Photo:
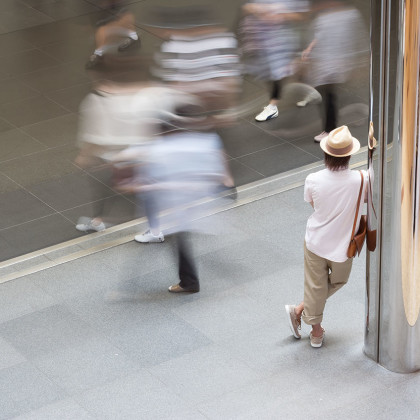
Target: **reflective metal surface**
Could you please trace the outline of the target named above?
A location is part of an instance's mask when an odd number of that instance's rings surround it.
[[[420,196],[420,162],[418,154],[419,138],[419,68],[420,0],[372,0],[372,26],[371,118],[377,132],[378,142],[376,151],[369,163],[375,172],[375,184],[373,188],[373,203],[377,209],[378,243],[376,251],[367,255],[367,275],[365,353],[388,369],[397,372],[410,372],[420,369],[420,240],[419,236]]]

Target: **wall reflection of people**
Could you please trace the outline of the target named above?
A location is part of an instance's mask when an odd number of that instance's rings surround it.
[[[240,29],[240,35],[242,43],[242,53],[245,66],[245,72],[254,76],[258,79],[269,82],[270,94],[270,102],[255,118],[258,122],[265,121],[278,117],[277,103],[281,97],[283,87],[287,80],[294,72],[294,61],[300,48],[300,35],[297,24],[305,19],[309,8],[309,2],[305,0],[253,0],[242,6],[243,17]]]
[[[316,88],[322,94],[322,105],[323,131],[314,137],[315,142],[319,142],[338,126],[337,87],[349,80],[351,76],[356,74],[355,70],[368,63],[369,53],[369,41],[364,23],[360,12],[346,0],[312,0],[312,6],[313,18],[310,31],[312,35],[312,40],[302,54],[302,59],[308,63],[307,78],[307,83]]]

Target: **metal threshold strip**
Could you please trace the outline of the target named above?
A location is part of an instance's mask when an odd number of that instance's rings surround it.
[[[111,227],[102,232],[93,233],[27,254],[5,261],[0,263],[0,284],[28,275],[108,249],[120,245],[130,242],[143,225],[147,226],[147,221],[144,217]],[[202,213],[201,218],[208,217],[218,213],[226,211],[303,186],[306,176],[310,173],[323,168],[323,162],[319,161],[305,166],[236,188],[238,192],[238,200],[227,203],[227,199],[219,198],[211,199],[197,203],[197,205],[204,205],[211,202],[216,205],[207,212]],[[367,147],[363,147],[353,158],[352,168],[364,167],[367,163],[366,156]],[[169,225],[162,228],[170,228]]]

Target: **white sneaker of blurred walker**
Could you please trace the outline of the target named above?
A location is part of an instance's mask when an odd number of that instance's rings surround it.
[[[141,243],[155,243],[164,242],[164,236],[162,232],[158,232],[160,233],[158,235],[154,235],[151,231],[152,230],[148,230],[142,234],[136,235],[134,238],[135,241]]]
[[[107,228],[106,227],[105,223],[94,218],[84,217],[80,217],[76,225],[76,229],[82,232],[93,231],[99,232],[104,230]]]
[[[269,120],[277,117],[278,115],[278,110],[277,106],[269,104],[265,107],[264,108],[262,112],[258,114],[255,118],[255,120],[260,122]]]
[[[317,104],[322,102],[322,97],[321,95],[317,90],[313,89],[312,91],[307,94],[303,100],[296,103],[297,106],[300,107],[304,107],[310,103],[312,103]]]

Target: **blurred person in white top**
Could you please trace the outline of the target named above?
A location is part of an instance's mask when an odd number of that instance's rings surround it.
[[[368,70],[370,44],[368,34],[360,12],[347,0],[312,0],[312,8],[313,18],[309,30],[312,40],[302,54],[302,60],[307,64],[306,77],[306,82],[317,89],[322,97],[322,105],[323,131],[318,135],[314,137],[315,142],[320,142],[329,132],[337,127],[338,112],[337,105],[337,87],[364,70]],[[304,105],[310,101],[303,101]]]
[[[311,204],[314,210],[307,222],[304,249],[304,300],[298,306],[286,305],[286,309],[290,326],[295,337],[300,338],[300,328],[301,318],[307,324],[312,326],[311,336],[311,346],[316,347],[321,347],[324,336],[324,331],[321,325],[325,305],[328,298],[347,283],[351,270],[353,258],[347,258],[347,251],[350,241],[362,178],[359,171],[349,169],[350,156],[359,150],[360,144],[358,140],[352,136],[346,125],[331,131],[322,141],[320,145],[324,152],[325,169],[311,174],[306,178],[304,190],[304,200]],[[360,221],[362,207],[365,200],[368,183],[368,171],[361,171],[364,180],[356,228],[356,232]]]
[[[270,100],[268,105],[254,119],[261,122],[273,119],[279,115],[277,106],[282,94],[283,87],[295,72],[294,62],[297,54],[300,49],[300,37],[299,24],[305,21],[310,7],[309,0],[251,0],[242,6],[243,17],[240,27],[240,37],[242,41],[242,55],[245,73],[253,75],[257,79],[269,82]]]

